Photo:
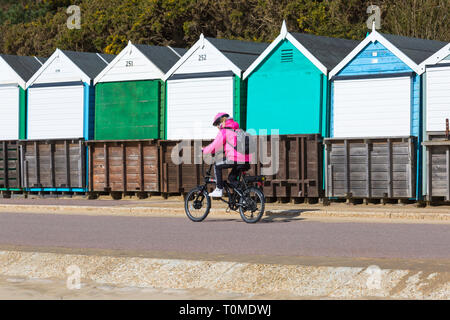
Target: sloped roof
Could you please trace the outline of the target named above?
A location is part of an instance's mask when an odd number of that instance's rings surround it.
[[[425,72],[426,67],[429,66],[435,65],[441,63],[446,64],[450,59],[450,43],[447,43],[445,46],[436,52],[431,56],[422,62],[419,67],[422,72]]]
[[[337,38],[300,33],[295,33],[291,32],[290,34],[314,56],[329,70],[333,69],[345,57],[360,43],[360,41]]]
[[[173,49],[181,56],[183,56],[188,50],[189,49],[182,48],[178,48],[170,47]]]
[[[245,71],[258,57],[269,45],[268,43],[261,43],[245,41],[237,40],[220,39],[216,38],[211,38],[207,37],[206,39],[212,44],[220,51],[231,61],[238,67],[242,70]]]
[[[375,28],[375,23],[372,32],[362,41],[358,45],[354,50],[350,53],[330,72],[329,77],[330,79],[335,76],[363,50],[366,46],[372,42],[378,41],[394,54],[419,75],[423,73],[424,69],[421,65],[424,61],[428,59],[447,45],[447,43],[439,41],[422,39],[395,35],[379,33]]]
[[[93,79],[115,58],[115,55],[106,54],[102,54],[83,52],[78,52],[62,50],[63,53],[72,61],[88,76]],[[99,54],[101,57],[100,59]]]
[[[449,43],[445,42],[409,37],[396,35],[380,33],[384,38],[390,42],[417,64],[419,64],[431,56]]]
[[[179,48],[171,48],[163,46],[143,45],[137,44],[133,44],[140,51],[162,71],[166,74],[172,67],[187,51],[187,49]],[[174,54],[173,50],[176,52]]]
[[[0,55],[22,79],[26,82],[34,75],[45,62],[48,58],[40,58],[25,56],[18,56],[12,55],[0,54]],[[39,61],[35,60],[39,58]]]

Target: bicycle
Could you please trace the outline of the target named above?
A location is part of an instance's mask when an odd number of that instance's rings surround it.
[[[228,205],[227,210],[237,211],[239,210],[241,218],[247,223],[256,223],[263,217],[265,206],[265,197],[260,188],[255,186],[255,184],[262,185],[265,180],[265,176],[247,176],[245,170],[239,173],[238,181],[235,186],[224,180],[224,191],[227,196],[227,200],[221,198],[219,199]],[[211,172],[214,165],[211,165],[205,175],[204,184],[194,188],[185,196],[185,211],[189,219],[195,222],[202,222],[208,215],[211,208],[211,199],[208,192],[208,186],[216,183],[213,179]]]

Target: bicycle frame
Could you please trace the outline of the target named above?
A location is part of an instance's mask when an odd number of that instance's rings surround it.
[[[231,185],[226,181],[224,181],[224,188],[226,192],[228,200],[223,199],[223,197],[219,199],[228,205],[228,208],[232,210],[237,210],[233,208],[237,208],[241,205],[240,204],[235,202],[234,204],[232,201],[232,195],[230,191],[230,189],[238,195],[239,197],[238,199],[243,196],[243,191],[241,190],[245,190],[249,187],[243,178],[243,172],[239,172],[239,183],[237,187],[235,187]],[[205,175],[205,183],[203,186],[202,191],[203,191],[207,190],[207,186],[212,184],[216,184],[216,182],[212,181],[211,180],[212,176],[211,172],[213,167],[213,164],[211,164],[208,170]]]

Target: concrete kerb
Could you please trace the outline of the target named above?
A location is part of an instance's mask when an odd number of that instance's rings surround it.
[[[374,268],[374,266],[360,267],[338,267],[268,264],[262,264],[235,262],[205,261],[127,257],[93,256],[65,254],[28,252],[0,251],[0,275],[8,277],[21,277],[39,279],[57,279],[68,280],[73,275],[68,268],[79,270],[80,282],[94,282],[98,284],[128,287],[180,289],[207,289],[217,292],[258,295],[284,293],[292,298],[299,297],[356,298],[427,299],[450,299],[450,273],[445,271],[431,272]]]
[[[0,212],[7,213],[26,213],[49,214],[66,214],[89,215],[112,215],[135,216],[149,216],[156,215],[161,216],[180,215],[184,215],[184,208],[180,207],[161,207],[151,206],[147,207],[135,206],[86,206],[64,205],[34,205],[0,204]],[[344,210],[324,208],[319,209],[315,208],[305,208],[297,211],[296,217],[313,217],[354,218],[387,219],[398,219],[432,221],[450,221],[450,213],[433,212],[410,212],[406,210],[396,211],[391,209],[370,211]],[[289,210],[281,209],[267,209],[265,215],[267,217],[276,216],[280,217],[289,216]],[[226,215],[229,216],[236,213],[227,213],[224,208],[214,208],[212,214]]]

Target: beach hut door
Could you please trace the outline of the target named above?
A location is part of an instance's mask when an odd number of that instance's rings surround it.
[[[217,134],[217,129],[212,126],[213,119],[216,114],[220,112],[224,112],[233,115],[233,108],[234,76],[228,77],[192,78],[191,79],[169,80],[168,85],[167,112],[167,139],[171,140],[186,139],[213,139]]]
[[[83,138],[84,110],[84,85],[72,85],[74,86],[36,87],[29,88],[28,121],[28,139],[56,139],[79,138]]]
[[[0,95],[2,98],[0,105],[0,140],[14,140],[19,138],[19,86],[0,86]]]
[[[334,82],[335,90],[334,89],[333,134],[334,137],[376,137],[399,136],[409,136],[411,132],[411,77],[398,77],[394,78],[382,78],[350,80],[337,80]]]

